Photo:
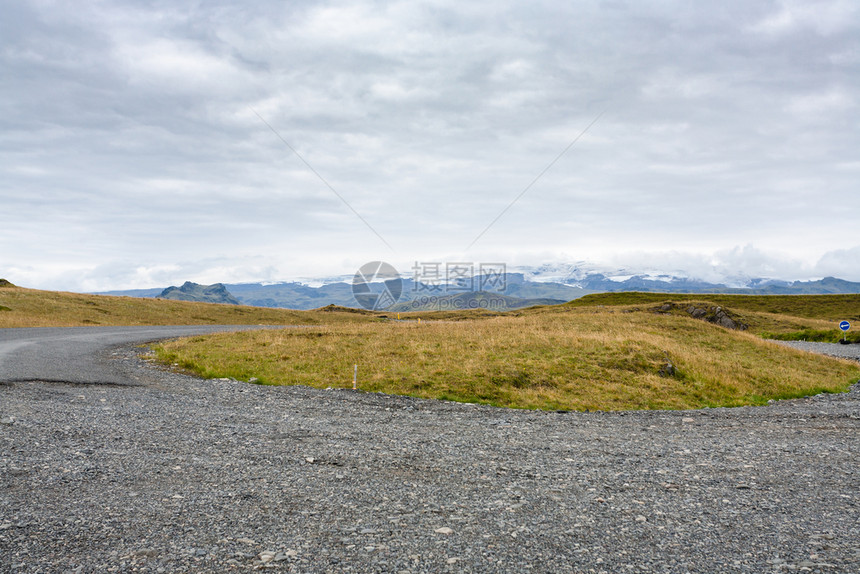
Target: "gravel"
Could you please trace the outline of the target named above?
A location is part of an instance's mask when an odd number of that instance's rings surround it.
[[[0,383],[0,572],[323,572],[860,572],[860,440],[860,385],[847,393],[776,402],[768,406],[687,411],[561,413],[512,410],[342,390],[257,386],[226,379],[204,381],[148,365],[134,348],[114,348],[109,358],[136,372],[135,386],[29,382]],[[860,347],[832,345],[831,353]]]
[[[123,370],[124,365],[103,359],[103,351],[117,345],[141,343],[168,338],[227,331],[266,329],[275,327],[258,325],[187,325],[183,326],[116,326],[12,328],[0,328],[0,382],[24,382],[36,380],[63,383],[81,383],[126,384],[135,381],[136,370]]]
[[[800,341],[773,341],[780,344],[802,350],[841,358],[860,360],[860,344],[840,344]]]

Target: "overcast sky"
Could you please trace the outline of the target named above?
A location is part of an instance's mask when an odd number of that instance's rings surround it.
[[[367,260],[387,260],[406,273],[415,261],[506,262],[513,265],[584,261],[689,272],[709,279],[721,274],[805,279],[833,275],[860,281],[860,6],[855,1],[685,2],[475,1],[334,2],[142,1],[68,2],[0,0],[0,276],[29,287],[84,290],[163,286],[190,280],[204,283],[273,280],[351,273]],[[507,211],[470,247],[479,234],[509,205]]]

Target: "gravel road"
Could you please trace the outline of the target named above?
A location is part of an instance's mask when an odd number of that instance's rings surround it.
[[[124,345],[104,355],[113,372],[133,373],[134,386],[11,381],[0,385],[0,572],[242,572],[268,568],[280,572],[797,572],[860,573],[860,385],[848,393],[777,402],[765,407],[688,411],[559,413],[510,410],[341,390],[256,386],[229,380],[200,380],[148,365],[134,348]]]
[[[157,326],[0,329],[0,382],[29,381],[38,380],[50,382],[118,384],[132,384],[137,376],[134,369],[124,369],[124,365],[104,359],[104,351],[112,346],[123,344],[143,343],[159,339],[209,333],[220,331],[245,330],[272,327],[239,325],[196,325],[192,326]]]

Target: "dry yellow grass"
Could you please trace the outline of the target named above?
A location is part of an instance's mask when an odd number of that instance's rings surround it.
[[[568,309],[484,318],[477,320],[346,324],[276,331],[216,335],[166,343],[157,348],[160,357],[206,376],[231,376],[245,381],[252,377],[269,384],[302,384],[320,387],[351,387],[353,364],[359,364],[359,385],[364,390],[528,408],[561,409],[653,409],[762,404],[772,398],[784,398],[844,390],[860,376],[858,364],[814,356],[778,346],[747,333],[734,332],[686,317],[657,315],[648,312],[616,313],[611,309]],[[664,377],[659,371],[670,361],[676,373]]]
[[[106,296],[35,290],[16,287],[1,287],[0,292],[0,327],[24,327],[146,325],[227,324],[270,324],[274,325],[334,323],[348,321],[376,320],[375,316],[366,313],[301,311],[156,299]]]

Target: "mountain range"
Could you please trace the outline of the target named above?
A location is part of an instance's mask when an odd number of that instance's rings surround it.
[[[860,293],[860,283],[832,277],[807,281],[786,281],[763,278],[750,278],[721,283],[714,283],[678,274],[644,273],[630,273],[625,270],[599,270],[586,266],[547,266],[523,267],[505,274],[502,279],[478,276],[446,282],[430,284],[406,277],[401,280],[401,294],[395,305],[388,309],[395,311],[475,308],[479,307],[506,310],[541,304],[554,304],[568,301],[593,292],[616,292],[627,291],[681,293],[796,294]],[[342,276],[316,286],[301,282],[215,284],[203,286],[188,282],[180,287],[157,288],[102,292],[102,294],[143,297],[182,298],[190,300],[298,309],[313,309],[333,304],[346,307],[360,307],[353,294],[352,276]]]

